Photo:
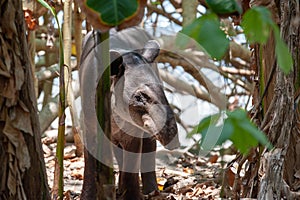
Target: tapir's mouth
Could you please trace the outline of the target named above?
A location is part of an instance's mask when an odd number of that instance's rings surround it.
[[[155,139],[159,141],[166,149],[172,150],[179,147],[180,145],[178,138],[178,132],[176,122],[172,123],[174,121],[169,121],[167,120],[163,123],[158,125],[152,118],[149,114],[144,114],[142,117],[143,125],[144,123],[144,128],[149,134],[153,135]]]
[[[149,114],[144,114],[142,117],[143,124],[143,128],[148,131],[149,131],[151,135],[155,135],[158,134],[159,130],[157,130],[156,125],[153,120]]]

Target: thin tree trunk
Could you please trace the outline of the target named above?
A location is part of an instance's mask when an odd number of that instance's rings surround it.
[[[191,24],[196,17],[197,11],[197,7],[199,3],[198,0],[183,0],[182,3],[183,14],[182,12],[183,21],[182,25],[185,26]]]
[[[83,152],[83,145],[80,139],[79,133],[80,129],[79,125],[79,121],[77,113],[77,109],[75,105],[75,98],[73,89],[72,84],[72,76],[71,59],[72,39],[72,35],[71,31],[72,27],[72,0],[69,0],[64,2],[64,22],[63,27],[64,39],[63,37],[64,43],[64,57],[65,65],[68,66],[65,70],[65,80],[67,80],[66,88],[67,94],[67,105],[69,106],[72,123],[72,127],[74,139],[74,141],[76,148],[76,156],[82,156]]]
[[[77,1],[75,1],[74,4],[74,29],[77,31],[74,31],[75,46],[76,52],[76,58],[78,65],[80,62],[81,51],[82,41],[82,13],[80,13],[80,10]]]
[[[83,110],[84,129],[83,133],[85,142],[85,149],[84,156],[85,160],[84,179],[81,197],[82,200],[88,200],[93,199],[102,200],[115,199],[115,191],[113,169],[111,168],[113,161],[112,148],[111,143],[105,143],[103,137],[111,138],[110,112],[111,114],[110,105],[110,67],[105,67],[109,65],[109,32],[105,32],[100,35],[99,39],[102,42],[99,55],[101,55],[100,59],[95,59],[97,66],[101,66],[99,69],[91,68],[93,73],[97,76],[91,76],[89,80],[89,87],[94,88],[96,85],[92,84],[97,84],[95,96],[96,109],[97,119],[87,117],[88,108]],[[86,92],[84,88],[87,85],[86,80],[89,71],[87,68],[81,68],[81,88],[82,86],[81,95],[82,97],[91,92]],[[82,104],[83,108],[87,103],[87,98],[82,98]],[[97,79],[99,74],[102,74],[99,81]],[[102,70],[103,74],[98,71]],[[89,67],[87,66],[80,66],[83,67]],[[92,92],[91,96],[94,96]]]
[[[50,199],[49,190],[47,183],[47,179],[41,144],[40,132],[34,86],[33,75],[28,53],[28,47],[26,41],[24,19],[22,8],[22,1],[18,0],[0,0],[0,53],[1,60],[0,69],[0,158],[1,165],[0,172],[0,199],[16,199],[20,200],[27,199]]]

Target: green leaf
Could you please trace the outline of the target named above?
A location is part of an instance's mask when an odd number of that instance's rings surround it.
[[[221,125],[216,126],[214,125],[211,126],[203,132],[202,133],[202,137],[203,137],[200,144],[204,150],[211,150],[214,146],[221,145],[226,141],[230,139],[232,136],[234,128],[230,122],[229,123],[225,120],[223,124]]]
[[[212,149],[215,145],[220,145],[227,140],[231,140],[236,148],[242,153],[247,154],[251,147],[255,147],[259,143],[265,146],[271,150],[272,146],[263,132],[260,131],[250,120],[247,116],[246,112],[242,109],[238,109],[232,112],[226,112],[228,118],[225,118],[219,114],[214,115],[204,118],[194,130],[189,134],[201,133],[202,137],[201,141],[201,145],[204,150],[208,150]],[[223,120],[223,124],[220,124],[220,120],[224,119]]]
[[[55,18],[57,16],[56,13],[55,9],[49,5],[46,1],[42,0],[38,0],[39,3],[50,11]]]
[[[161,5],[162,2],[159,0],[155,0],[157,1],[151,1],[149,2],[153,5]]]
[[[252,146],[253,147],[254,147],[258,145],[258,141],[253,137],[252,136],[249,132],[242,127],[239,127],[236,123],[235,126],[236,126],[231,138],[230,139],[233,143],[236,148],[243,154],[247,154]]]
[[[206,2],[211,10],[216,13],[221,14],[225,14],[237,12],[242,13],[242,9],[238,3],[234,0],[206,0]]]
[[[183,28],[182,33],[185,34],[194,39],[205,49],[210,56],[217,59],[221,59],[227,50],[229,46],[229,41],[227,37],[226,39],[226,35],[220,28],[220,23],[216,14],[210,13],[212,14],[207,14],[197,19],[189,25]]]
[[[232,132],[233,127],[228,123],[220,123],[226,120],[224,114],[223,115],[219,114],[215,114],[207,117],[202,120],[199,124],[199,125],[194,128],[188,135],[188,137],[190,137],[195,134],[197,133],[201,133],[202,137],[201,144],[204,150],[209,150],[215,146],[220,145],[224,142],[229,139]]]
[[[275,51],[279,68],[286,74],[292,70],[293,64],[293,60],[288,48],[282,39],[281,39],[279,30],[277,25],[272,21],[271,14],[267,8],[263,7],[254,7],[246,12],[243,17],[242,25],[244,29],[245,34],[248,40],[252,43],[257,42],[262,44],[266,43],[267,40],[270,34],[270,30],[273,30],[275,38]]]
[[[206,117],[202,120],[201,121],[188,135],[188,136],[186,137],[191,138],[193,134],[198,133],[200,133],[207,129],[209,126],[214,125],[215,125],[220,117],[220,114],[216,114]]]
[[[100,14],[101,21],[105,24],[109,26],[115,26],[120,24],[127,19],[134,15],[137,11],[139,4],[140,1],[134,0],[109,0],[111,1],[103,0],[86,0],[86,5],[93,10]]]
[[[250,120],[247,116],[246,112],[242,109],[238,109],[232,112],[228,112],[228,119],[230,120],[234,127],[234,133],[233,133],[231,138],[230,139],[233,143],[236,148],[243,154],[247,154],[250,148],[253,147],[257,146],[258,144],[259,143],[269,148],[271,148],[271,146],[267,138],[264,133],[259,130]]]
[[[262,44],[266,43],[267,40],[270,34],[271,26],[272,26],[274,22],[272,21],[271,14],[267,8],[263,7],[255,7],[251,9],[250,9],[244,14],[243,19],[241,25],[243,26],[245,34],[247,38],[250,42],[251,43],[257,42]]]
[[[279,68],[286,74],[287,74],[292,70],[293,66],[293,60],[291,55],[287,46],[281,38],[280,35],[279,31],[277,26],[274,26],[274,32],[276,45],[275,47],[275,51]]]

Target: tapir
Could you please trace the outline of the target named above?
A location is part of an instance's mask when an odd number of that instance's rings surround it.
[[[137,27],[133,27],[117,32],[112,30],[109,42],[110,47],[111,87],[111,141],[116,159],[119,167],[119,177],[117,195],[119,199],[130,200],[143,199],[139,185],[139,171],[141,174],[143,194],[147,194],[153,191],[158,190],[155,171],[155,162],[156,140],[160,142],[165,148],[171,150],[179,146],[178,133],[177,127],[173,111],[168,102],[163,89],[163,85],[158,73],[157,66],[154,62],[156,57],[159,55],[160,47],[157,41],[153,40],[145,31]],[[100,60],[99,55],[101,46],[99,37],[100,33],[94,30],[88,33],[84,39],[79,73],[82,95],[82,106],[89,106],[95,102],[90,99],[94,99],[95,90],[100,77],[104,70],[103,62]],[[95,129],[94,124],[89,120],[85,120],[86,131],[91,132]],[[86,111],[84,115],[89,115],[91,111]]]

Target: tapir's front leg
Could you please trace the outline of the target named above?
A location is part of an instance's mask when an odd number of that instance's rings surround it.
[[[123,161],[122,166],[118,166],[120,167],[119,188],[119,194],[121,195],[121,199],[126,200],[139,200],[143,199],[143,198],[140,192],[139,175],[141,159],[142,145],[142,138],[138,138],[130,136],[127,135],[123,140],[123,144],[122,146],[124,151],[123,154]]]
[[[143,152],[142,156],[141,165],[141,173],[143,188],[143,194],[147,194],[155,190],[158,190],[157,182],[156,178],[155,165],[156,145],[156,140],[152,138],[146,137],[144,138],[143,139],[142,152]],[[145,136],[147,136],[147,133],[145,133]]]
[[[123,172],[120,171],[120,177],[119,181],[120,181],[119,187],[120,187],[118,192],[121,200],[142,200],[143,198],[142,194],[140,193],[139,186],[139,173],[135,173]]]

